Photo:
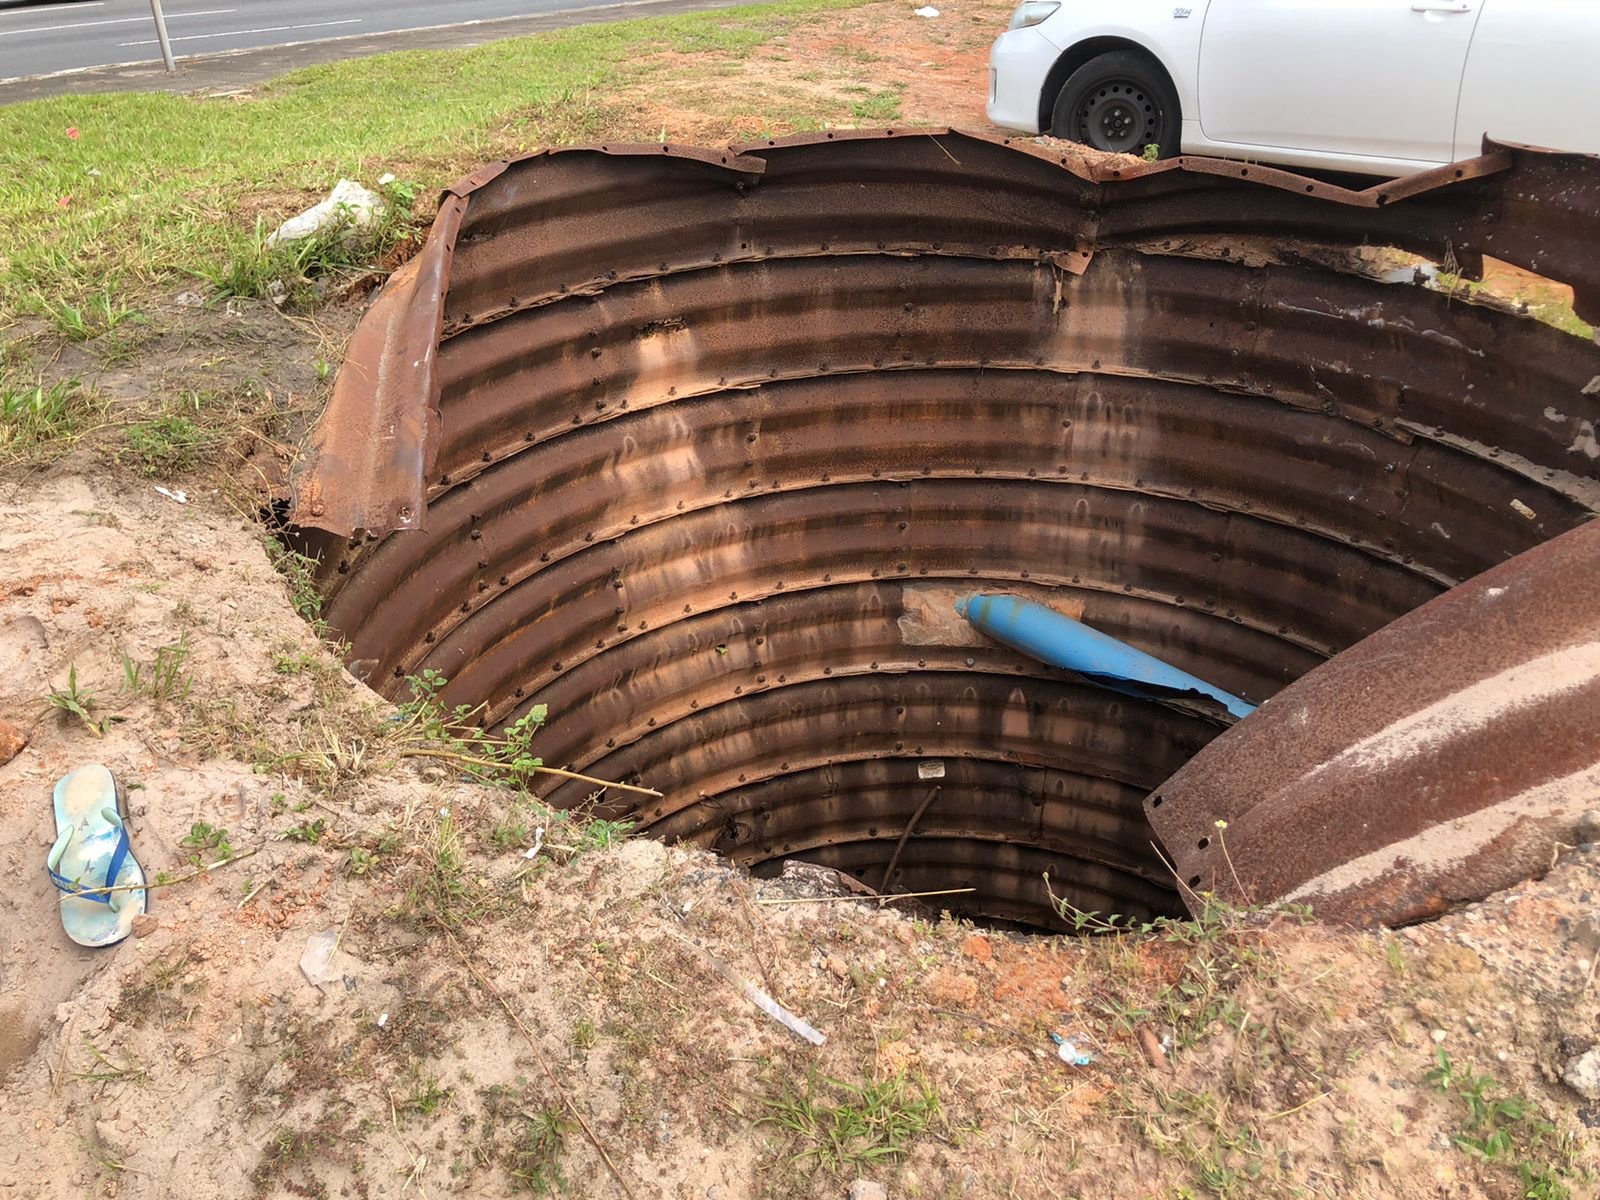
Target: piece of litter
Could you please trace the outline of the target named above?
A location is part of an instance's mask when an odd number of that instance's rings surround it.
[[[179,307],[196,308],[203,308],[205,304],[204,298],[198,293],[191,291],[185,291],[177,295],[174,299],[174,303]]]
[[[337,930],[331,928],[312,935],[307,940],[306,947],[299,962],[300,969],[310,983],[320,988],[340,978],[340,972],[331,966],[338,947],[339,934]]]
[[[536,827],[535,836],[535,841],[532,847],[525,851],[522,856],[528,860],[534,859],[539,853],[542,846],[545,829],[542,825]]]
[[[940,17],[940,10],[931,6],[924,6],[914,10],[914,15],[921,17],[930,19]]]
[[[381,1029],[385,1026],[389,1018],[389,1014],[386,1012],[382,1012],[376,1021],[376,1026]]]
[[[1079,1048],[1071,1038],[1065,1038],[1058,1034],[1052,1032],[1048,1037],[1057,1047],[1058,1057],[1067,1064],[1076,1067],[1082,1067],[1091,1064],[1094,1060],[1094,1056],[1087,1051]]]
[[[1525,518],[1530,520],[1535,519],[1536,515],[1535,511],[1518,499],[1513,499],[1510,501],[1512,509]]]
[[[740,981],[742,985],[741,989],[746,998],[786,1027],[812,1044],[820,1046],[826,1041],[826,1037],[807,1022],[785,1009],[763,991],[747,981]]]
[[[784,1008],[765,992],[740,976],[719,959],[686,937],[673,933],[673,937],[740,992],[752,1003],[781,1024],[814,1045],[822,1046],[827,1038],[807,1022]]]
[[[341,179],[326,199],[285,221],[266,241],[269,248],[283,241],[296,241],[339,226],[360,226],[368,224],[384,206],[382,198],[354,181]]]
[[[1093,1061],[1093,1055],[1078,1048],[1072,1040],[1068,1039],[1062,1042],[1058,1049],[1058,1057],[1070,1066],[1079,1067],[1090,1065]]]
[[[918,764],[917,771],[920,780],[941,779],[945,777],[946,771],[944,760],[924,760]]]
[[[379,187],[385,187],[395,182],[397,177],[391,172],[386,172],[379,177],[378,182]]]
[[[180,504],[188,504],[188,499],[186,492],[180,489],[176,490],[170,490],[157,484],[153,489],[159,494]]]

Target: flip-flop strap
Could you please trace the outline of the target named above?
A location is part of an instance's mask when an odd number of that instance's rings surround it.
[[[130,841],[125,823],[118,820],[119,838],[108,865],[104,887],[114,886],[117,877],[129,853]],[[111,893],[84,894],[86,890],[81,884],[65,877],[53,869],[46,867],[52,881],[59,890],[75,895],[84,900],[111,905]]]

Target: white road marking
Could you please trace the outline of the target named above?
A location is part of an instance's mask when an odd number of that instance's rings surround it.
[[[72,23],[50,26],[0,30],[0,37],[37,33],[55,32],[76,29],[126,23],[151,23],[151,17],[147,16],[134,17]],[[230,14],[238,11],[236,8],[167,14],[167,21],[173,21],[181,18]]]
[[[284,31],[339,26],[361,23],[360,17],[341,20],[250,29],[234,30],[215,33],[188,35],[169,38],[172,43],[188,41],[241,36]],[[119,48],[147,46],[159,44],[156,39],[118,43]]]

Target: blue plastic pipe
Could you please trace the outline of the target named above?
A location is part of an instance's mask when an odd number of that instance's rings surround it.
[[[1144,695],[1200,695],[1221,703],[1236,719],[1249,715],[1256,707],[1123,642],[1091,628],[1040,603],[1012,595],[970,595],[957,600],[956,611],[989,637],[1051,666],[1076,672],[1105,686]]]

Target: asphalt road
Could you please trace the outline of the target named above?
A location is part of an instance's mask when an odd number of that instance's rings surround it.
[[[606,7],[612,0],[163,0],[174,55],[180,58],[421,29],[464,26],[476,22]],[[44,3],[0,0],[0,82],[86,69],[158,61],[160,56],[149,0],[56,0]]]

